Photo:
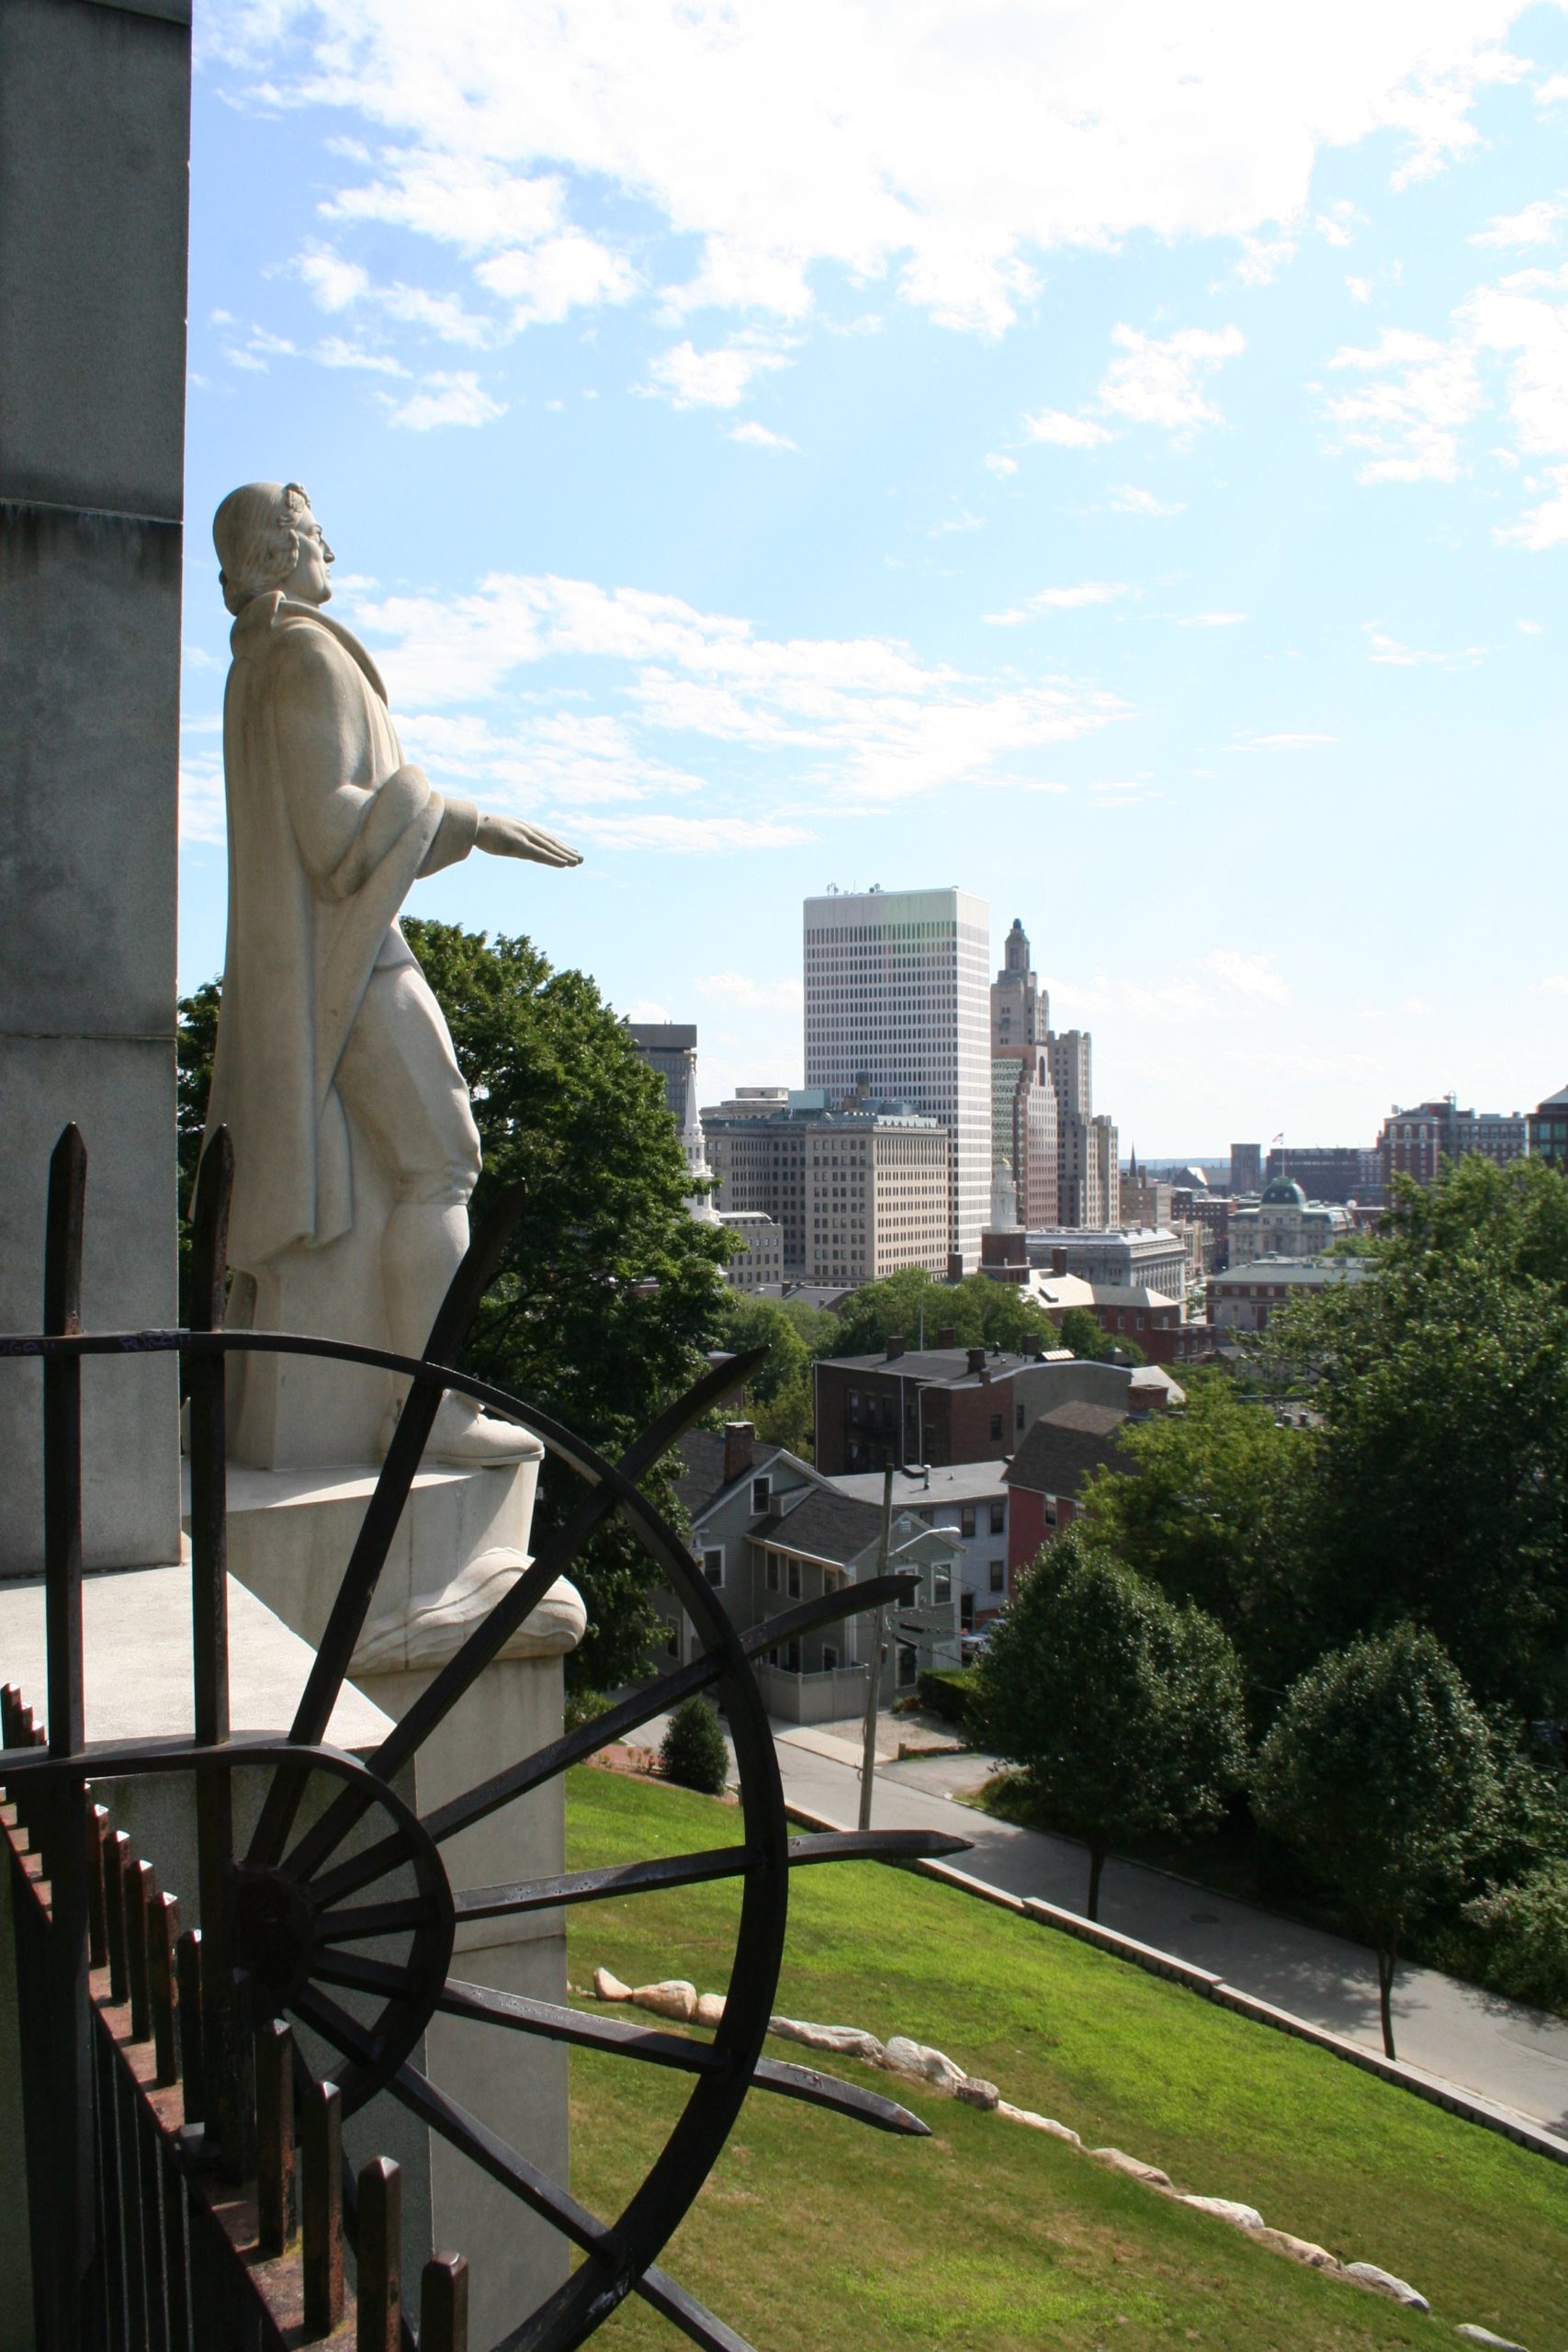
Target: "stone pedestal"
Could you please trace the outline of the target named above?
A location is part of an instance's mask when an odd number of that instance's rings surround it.
[[[352,1668],[354,1684],[389,1717],[400,1718],[525,1565],[538,1455],[484,1470],[433,1465],[419,1473]],[[372,1470],[355,1467],[263,1471],[232,1465],[230,1476],[229,1556],[233,1572],[311,1645],[318,1643],[376,1479]],[[423,1815],[559,1736],[562,1709],[562,1659],[581,1636],[585,1613],[572,1587],[560,1583],[412,1758],[413,1800]],[[565,2241],[436,2138],[431,2151],[435,2242],[461,2249],[471,2262],[473,2340],[493,2343],[568,2272]],[[566,2051],[498,2028],[436,2018],[427,2032],[425,2061],[432,2079],[553,2177],[568,2181]],[[557,1873],[564,1868],[564,1812],[559,1781],[545,1785],[446,1844],[443,1857],[456,1890]],[[453,1973],[468,1980],[560,2003],[567,1997],[564,1916],[556,1910],[460,1928]]]

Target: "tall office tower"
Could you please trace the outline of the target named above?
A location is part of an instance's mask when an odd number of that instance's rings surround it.
[[[1103,1141],[1097,1136],[1092,1105],[1092,1040],[1089,1033],[1075,1030],[1048,1035],[1047,1053],[1057,1101],[1059,1219],[1064,1227],[1100,1229],[1116,1225],[1119,1217],[1119,1180],[1108,1189]]]
[[[1258,1143],[1232,1143],[1230,1154],[1230,1190],[1233,1197],[1255,1196],[1260,1194],[1263,1182],[1263,1148]]]
[[[1102,1114],[1091,1120],[1092,1151],[1099,1216],[1091,1220],[1103,1229],[1111,1229],[1122,1226],[1118,1130],[1111,1117]]]
[[[1013,1181],[1018,1223],[1032,1232],[1059,1224],[1059,1157],[1056,1097],[1043,1050],[994,1050],[992,1062],[993,1167],[1005,1163]]]
[[[990,989],[992,1049],[994,1053],[1044,1046],[1049,1027],[1048,994],[1041,989],[1031,965],[1030,944],[1020,919],[1015,918],[1004,945],[1004,962]]]
[[[949,1245],[969,1271],[978,1263],[980,1236],[988,1216],[992,1167],[988,998],[989,935],[987,903],[955,888],[920,891],[833,893],[804,902],[806,1086],[825,1089],[835,1104],[858,1091],[886,1101],[900,1101],[945,1127],[951,1139],[952,1189]]]
[[[642,1023],[626,1021],[622,1023],[640,1057],[664,1080],[668,1107],[678,1126],[684,1123],[688,1089],[695,1069],[697,1031],[694,1023]]]

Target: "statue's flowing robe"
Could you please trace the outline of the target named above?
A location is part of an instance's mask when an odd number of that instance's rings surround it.
[[[373,970],[413,959],[395,921],[412,880],[467,856],[479,821],[474,805],[437,795],[418,767],[405,763],[373,660],[346,628],[275,590],[248,602],[234,623],[224,718],[229,873],[229,940],[208,1129],[228,1124],[236,1166],[227,1254],[233,1266],[254,1270],[290,1245],[326,1246],[354,1224],[353,1170],[346,1115],[333,1081]]]

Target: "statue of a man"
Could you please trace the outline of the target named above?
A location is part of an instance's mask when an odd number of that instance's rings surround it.
[[[398,913],[413,881],[480,851],[565,868],[581,857],[541,829],[435,792],[421,769],[404,761],[375,662],[349,630],[325,615],[333,557],[300,485],[259,482],[235,490],[220,505],[213,526],[225,604],[235,617],[224,718],[230,888],[228,946],[209,1123],[229,1125],[236,1162],[228,1254],[232,1266],[255,1275],[286,1251],[325,1251],[355,1226],[355,1153],[372,1153],[389,1205],[378,1254],[389,1346],[417,1357],[468,1239],[468,1204],[480,1169],[479,1140],[443,1013],[399,927]],[[445,1399],[430,1451],[463,1462],[500,1460],[533,1446],[521,1431],[452,1396]]]

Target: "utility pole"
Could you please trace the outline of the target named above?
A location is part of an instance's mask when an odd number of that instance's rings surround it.
[[[874,1614],[871,1658],[869,1663],[858,1826],[862,1831],[870,1828],[886,1617],[885,1610],[879,1606]],[[876,1572],[879,1577],[886,1574],[889,1551],[894,1467],[890,1459],[885,1467],[884,1490]]]

